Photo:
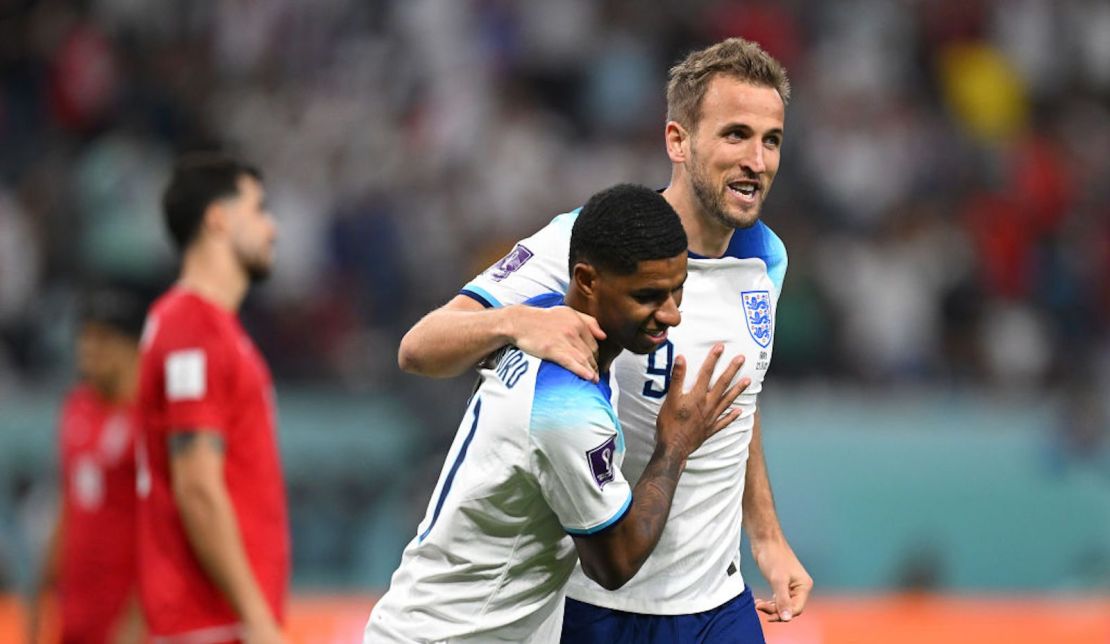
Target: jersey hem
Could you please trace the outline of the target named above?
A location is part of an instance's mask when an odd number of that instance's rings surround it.
[[[566,596],[577,601],[608,609],[641,614],[667,616],[688,615],[712,610],[742,594],[746,586],[741,575],[738,571],[735,576],[729,578],[712,593],[687,600],[676,598],[639,596],[635,597],[626,596],[619,591],[613,592],[576,585],[571,582],[566,586]]]

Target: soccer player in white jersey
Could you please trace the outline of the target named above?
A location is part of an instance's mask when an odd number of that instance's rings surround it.
[[[609,592],[577,572],[568,583],[564,642],[763,642],[756,609],[775,621],[789,621],[803,612],[813,582],[784,537],[776,513],[763,455],[757,398],[772,355],[775,311],[786,268],[786,250],[779,239],[758,217],[778,168],[790,85],[783,67],[756,44],[735,37],[690,54],[670,71],[665,146],[672,163],[671,183],[661,193],[679,214],[689,239],[689,274],[682,311],[684,322],[658,350],[645,356],[622,355],[612,367],[620,390],[618,409],[628,449],[622,470],[629,481],[636,481],[654,447],[652,426],[664,394],[669,390],[673,358],[681,352],[696,366],[716,341],[748,358],[740,374],[753,382],[739,400],[743,414],[695,453],[675,495],[671,517],[656,549],[635,579],[616,592]],[[517,305],[537,293],[567,288],[567,273],[562,261],[576,212],[557,216],[548,226],[518,244],[506,257],[465,286],[458,296],[420,321],[402,340],[398,362],[407,371],[440,378],[462,373],[489,353],[508,343],[561,365],[584,377],[596,377],[595,344],[603,335],[596,321],[564,307],[540,310]],[[774,593],[770,599],[753,599],[739,572],[741,521],[749,537],[754,561]]]
[[[569,245],[570,284],[566,290],[565,305],[596,318],[607,337],[598,344],[599,381],[586,380],[557,365],[508,346],[485,364],[418,532],[406,548],[389,589],[373,610],[364,635],[367,642],[558,642],[562,620],[564,587],[579,558],[584,575],[604,588],[617,589],[635,575],[656,544],[666,522],[674,491],[689,454],[716,432],[734,423],[740,410],[730,408],[750,379],[735,377],[744,359],[735,356],[713,385],[708,384],[724,345],[713,347],[691,391],[683,393],[685,362],[676,357],[670,392],[664,397],[657,421],[656,446],[634,490],[619,470],[626,443],[611,401],[609,366],[623,349],[645,355],[668,341],[668,330],[680,322],[679,306],[686,277],[686,237],[678,217],[665,199],[651,189],[625,184],[600,192],[587,202],[572,229]],[[529,300],[534,307],[563,305],[562,294],[548,293]]]

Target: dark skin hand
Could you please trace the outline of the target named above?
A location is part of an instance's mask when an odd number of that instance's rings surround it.
[[[612,527],[593,535],[573,536],[585,574],[606,589],[614,590],[622,586],[637,573],[658,542],[668,517],[675,490],[688,458],[705,440],[733,422],[739,414],[739,410],[729,409],[736,398],[751,382],[746,378],[729,387],[743,363],[743,357],[735,357],[716,382],[710,385],[712,374],[724,347],[718,343],[710,352],[691,391],[683,392],[686,369],[685,357],[677,356],[672,373],[672,385],[657,417],[657,438],[655,451],[633,492],[633,501],[626,515]]]

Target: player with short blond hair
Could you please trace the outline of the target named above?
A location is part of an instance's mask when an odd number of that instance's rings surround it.
[[[619,413],[628,451],[622,468],[627,479],[636,482],[654,449],[654,421],[670,385],[675,355],[686,355],[695,367],[717,342],[747,358],[740,375],[752,381],[738,401],[741,416],[690,456],[690,465],[675,494],[671,517],[658,546],[635,579],[612,593],[578,572],[568,582],[564,642],[763,642],[757,609],[776,621],[789,621],[803,611],[813,582],[787,542],[777,518],[763,454],[757,399],[772,358],[776,309],[787,266],[786,246],[758,216],[779,168],[789,84],[783,67],[755,43],[734,38],[694,53],[672,69],[664,143],[673,168],[670,183],[661,193],[678,213],[688,237],[689,274],[683,306],[683,322],[653,354],[620,356],[612,368],[620,388]],[[466,285],[458,296],[420,321],[404,338],[398,355],[402,368],[428,376],[450,376],[461,372],[504,344],[512,343],[588,378],[597,377],[596,340],[605,337],[593,319],[568,309],[533,310],[518,304],[543,291],[566,289],[568,276],[562,260],[577,211],[556,216],[549,225],[517,244],[505,258]],[[772,588],[772,599],[754,599],[740,573],[741,523],[749,536],[755,563]]]

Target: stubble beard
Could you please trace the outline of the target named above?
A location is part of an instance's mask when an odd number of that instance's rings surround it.
[[[250,284],[255,284],[266,281],[270,276],[272,272],[272,259],[269,260],[262,256],[251,256],[244,254],[240,254],[239,259],[239,264],[246,275]]]
[[[691,162],[688,167],[691,182],[694,194],[703,212],[721,225],[728,228],[751,228],[759,219],[759,212],[758,205],[749,215],[734,216],[729,213],[725,203],[725,199],[720,190],[715,187],[708,177],[696,154],[691,151]]]

